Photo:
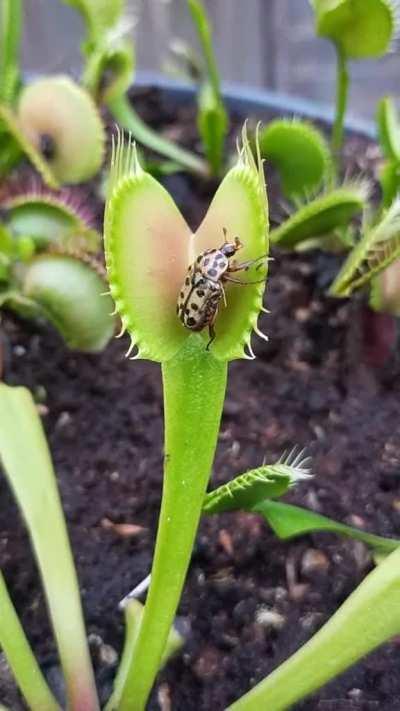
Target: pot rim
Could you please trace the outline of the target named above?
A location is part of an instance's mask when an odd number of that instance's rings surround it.
[[[278,112],[320,121],[329,125],[333,124],[334,110],[332,106],[328,104],[273,90],[263,89],[243,84],[228,82],[223,82],[222,87],[224,97],[230,107],[237,107],[244,111],[254,112],[258,109],[273,110]],[[138,71],[131,88],[148,86],[158,88],[171,94],[181,103],[186,101],[192,97],[196,91],[195,85],[187,82],[172,79],[160,73],[151,71]],[[376,128],[373,121],[349,114],[345,122],[345,130],[376,140]]]

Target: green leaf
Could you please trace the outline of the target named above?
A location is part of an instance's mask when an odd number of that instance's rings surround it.
[[[202,141],[205,154],[211,169],[212,174],[216,176],[220,174],[224,156],[224,144],[228,128],[228,117],[222,102],[215,94],[210,84],[206,83],[199,92],[198,99],[198,114],[197,118],[198,128]]]
[[[118,707],[129,669],[130,657],[138,635],[144,609],[143,605],[137,599],[131,599],[124,605],[125,621],[125,635],[124,646],[117,674],[114,681],[114,686],[112,695],[103,711],[112,711]],[[180,650],[184,643],[184,640],[173,625],[168,636],[167,643],[160,664],[160,669],[164,667],[168,660]]]
[[[382,203],[383,207],[388,208],[395,201],[396,197],[400,192],[400,163],[396,162],[392,160],[388,160],[381,165],[379,169],[379,180],[382,192]]]
[[[278,537],[285,540],[315,532],[326,531],[361,541],[370,547],[373,551],[381,554],[388,555],[400,545],[400,540],[381,537],[335,521],[329,518],[303,508],[280,502],[264,500],[254,506],[253,511],[262,515]]]
[[[54,471],[42,426],[33,400],[29,391],[24,388],[13,388],[0,383],[0,454],[5,473],[26,523],[41,574],[49,610],[67,686],[68,705],[72,709],[84,708],[88,711],[97,711],[96,694],[83,621],[78,585]]]
[[[365,233],[350,253],[330,288],[330,295],[342,297],[347,296],[368,283],[396,260],[400,255],[400,199],[396,199],[390,207],[383,215],[378,223],[367,228]]]
[[[113,307],[111,297],[102,295],[106,288],[104,280],[90,265],[74,257],[60,254],[44,254],[37,257],[18,271],[17,275],[21,294],[36,306],[38,313],[47,319],[58,331],[70,348],[88,352],[98,352],[104,348],[114,333],[115,322],[111,315]]]
[[[280,176],[284,194],[289,198],[300,196],[316,191],[328,177],[332,168],[329,147],[323,135],[311,124],[300,120],[281,119],[272,122],[260,132],[260,148],[262,156],[276,167]]]
[[[9,595],[3,576],[0,571],[0,607],[1,611],[0,622],[0,646],[14,675],[20,689],[29,708],[45,711],[61,711],[59,706],[49,689],[27,639]]]
[[[260,709],[270,709],[274,711],[285,711],[338,675],[381,644],[400,633],[400,549],[397,549],[372,571],[329,620],[306,644],[243,697],[231,705],[227,711],[260,711]]]
[[[308,458],[304,458],[302,450],[297,455],[295,449],[286,457],[282,457],[275,464],[262,466],[244,473],[207,494],[203,504],[203,514],[213,514],[236,510],[251,510],[260,502],[267,498],[279,497],[286,493],[288,489],[300,480],[304,480],[310,476],[307,466]]]
[[[396,25],[396,6],[394,0],[311,0],[316,14],[316,30],[319,35],[330,39],[339,46],[348,58],[359,59],[382,56],[388,51],[395,35]]]
[[[1,6],[0,33],[0,102],[10,106],[13,102],[16,95],[20,80],[20,48],[22,19],[22,0],[2,0]]]
[[[302,241],[314,237],[318,237],[329,234],[339,227],[346,226],[355,215],[363,211],[368,195],[368,187],[366,182],[346,183],[341,187],[325,193],[301,207],[287,220],[278,227],[271,231],[271,242],[280,246],[292,248]]]
[[[188,5],[202,51],[205,64],[205,71],[214,93],[216,97],[220,97],[220,78],[216,59],[213,47],[212,36],[212,28],[204,6],[200,0],[188,0]]]
[[[109,98],[107,105],[109,110],[117,123],[120,127],[127,130],[139,143],[155,152],[165,156],[169,159],[178,163],[191,172],[203,177],[209,175],[209,171],[207,165],[204,160],[192,152],[177,145],[146,125],[136,112],[127,97],[123,95]]]
[[[400,160],[400,127],[397,110],[392,97],[383,97],[378,103],[376,117],[378,136],[381,147],[386,158],[394,161],[398,163]]]
[[[204,78],[198,96],[198,113],[197,122],[200,135],[202,139],[205,154],[209,163],[213,175],[219,175],[224,155],[224,143],[228,128],[228,116],[225,109],[221,92],[219,72],[212,42],[212,28],[204,6],[200,0],[188,0],[188,5],[197,34],[203,57],[204,65]]]

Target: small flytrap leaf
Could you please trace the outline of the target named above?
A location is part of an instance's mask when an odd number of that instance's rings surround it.
[[[298,482],[311,476],[309,466],[310,458],[304,456],[304,452],[293,450],[287,457],[283,456],[275,464],[262,466],[256,469],[251,470],[212,491],[206,495],[203,506],[203,513],[208,514],[221,513],[227,511],[241,510],[252,511],[257,504],[265,499],[280,497],[287,492],[289,488]]]
[[[257,320],[261,307],[267,269],[267,201],[261,161],[255,162],[244,130],[238,161],[222,182],[198,231],[193,235],[168,193],[156,180],[142,170],[138,161],[135,146],[129,141],[125,146],[120,133],[114,146],[105,219],[105,250],[111,292],[124,327],[130,334],[133,345],[137,345],[138,356],[161,362],[172,358],[183,346],[191,331],[183,326],[177,314],[177,301],[186,281],[189,286],[191,275],[188,270],[203,251],[221,247],[225,240],[233,242],[238,237],[244,246],[241,252],[246,270],[240,284],[228,283],[225,290],[226,308],[221,303],[215,326],[217,335],[210,348],[216,358],[223,360],[246,356],[244,348],[250,341],[252,329],[257,327]],[[204,349],[209,341],[209,334],[204,334]]]
[[[83,77],[83,83],[87,89],[98,103],[105,104],[122,95],[127,91],[133,81],[135,62],[134,49],[132,44],[121,40],[115,42],[106,38],[106,44],[101,46],[90,54],[85,69]]]
[[[348,225],[352,218],[363,211],[368,197],[369,189],[368,183],[361,181],[345,184],[341,187],[325,193],[301,207],[288,219],[277,228],[271,231],[271,242],[283,247],[293,248],[302,241],[315,237],[328,236],[335,230]]]
[[[281,502],[267,500],[259,501],[251,510],[262,515],[278,537],[284,540],[317,532],[328,532],[340,535],[363,542],[376,553],[382,556],[388,555],[400,546],[400,540],[378,536],[335,521],[329,518],[300,507]]]
[[[62,254],[42,254],[24,265],[20,265],[14,276],[23,300],[28,301],[19,305],[18,298],[10,301],[10,305],[16,311],[48,320],[56,328],[70,348],[88,352],[97,352],[103,349],[114,333],[115,321],[111,314],[113,307],[111,298],[104,294],[106,287],[104,279],[95,269],[95,265],[85,263],[82,259]],[[31,305],[31,314],[28,313]]]
[[[324,136],[312,124],[299,120],[282,119],[271,122],[260,134],[260,145],[261,155],[274,165],[280,175],[283,193],[289,198],[302,197],[319,189],[324,181],[326,181],[332,168],[332,163],[330,151]]]
[[[59,247],[64,246],[70,248],[74,247],[87,251],[96,251],[100,243],[100,235],[93,229],[94,217],[85,201],[70,189],[64,189],[58,192],[52,192],[43,188],[38,182],[24,186],[17,183],[14,187],[5,188],[0,194],[0,206],[5,212],[4,220],[8,228],[17,239],[27,236],[33,239],[36,248],[41,249],[54,245]]]
[[[17,114],[18,126],[24,137],[24,143],[28,142],[46,163],[59,183],[79,183],[88,180],[96,174],[101,166],[104,152],[105,138],[104,128],[99,114],[89,94],[66,76],[55,76],[38,80],[26,87],[20,95]],[[26,152],[26,147],[21,144],[22,149]]]
[[[310,0],[316,15],[316,30],[319,35],[328,38],[334,42],[348,58],[355,59],[378,57],[387,52],[395,36],[396,30],[396,23],[397,3],[393,0]]]
[[[356,290],[368,283],[396,260],[400,255],[400,199],[396,199],[377,224],[369,226],[362,237],[347,258],[330,289],[330,294],[339,297],[348,296]]]

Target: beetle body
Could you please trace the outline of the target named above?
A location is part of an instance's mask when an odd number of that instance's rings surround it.
[[[253,282],[243,282],[232,277],[230,273],[246,270],[264,257],[239,263],[232,259],[236,253],[243,245],[236,236],[234,243],[226,241],[226,232],[224,228],[225,243],[218,249],[210,249],[199,254],[195,262],[189,266],[187,276],[179,294],[177,306],[177,315],[185,327],[193,331],[200,331],[208,326],[210,338],[207,349],[215,337],[214,325],[221,299],[225,299],[224,282],[231,282],[243,285],[249,284],[260,283],[263,279]]]

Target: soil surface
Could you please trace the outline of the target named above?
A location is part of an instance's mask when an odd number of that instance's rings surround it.
[[[348,303],[326,297],[326,288],[338,265],[338,258],[316,253],[294,255],[274,252],[265,304],[272,312],[263,318],[262,327],[270,336],[269,344],[255,339],[256,361],[232,363],[212,483],[219,484],[267,459],[271,462],[295,444],[307,447],[313,458],[313,479],[296,487],[285,499],[381,535],[400,537],[400,436],[398,364],[394,352],[376,357],[373,340],[368,338],[370,319],[361,302]],[[87,623],[92,642],[99,684],[104,698],[109,693],[115,668],[113,650],[121,650],[124,623],[117,602],[149,573],[162,485],[162,404],[160,370],[154,363],[126,361],[127,341],[115,339],[101,355],[91,356],[66,351],[55,332],[26,324],[8,315],[2,320],[6,383],[27,385],[36,397],[54,459],[78,571]],[[202,520],[178,617],[188,637],[183,650],[160,675],[149,708],[178,711],[221,711],[301,646],[335,611],[373,566],[365,546],[327,534],[312,535],[292,542],[279,542],[258,516],[232,512]],[[0,479],[0,562],[21,618],[53,684],[59,685],[59,672],[41,589],[26,533],[4,478]],[[400,708],[400,640],[394,640],[297,707],[298,711],[391,711]],[[197,147],[193,109],[182,106],[178,123],[176,108],[155,92],[139,91],[135,102],[144,117],[183,144]],[[193,227],[200,222],[214,188],[179,173],[164,179]],[[346,144],[347,164],[374,171],[377,148],[355,136]],[[23,707],[7,684],[7,673],[0,665],[0,699],[15,711]],[[274,177],[269,183],[272,219],[279,217],[279,198]]]

